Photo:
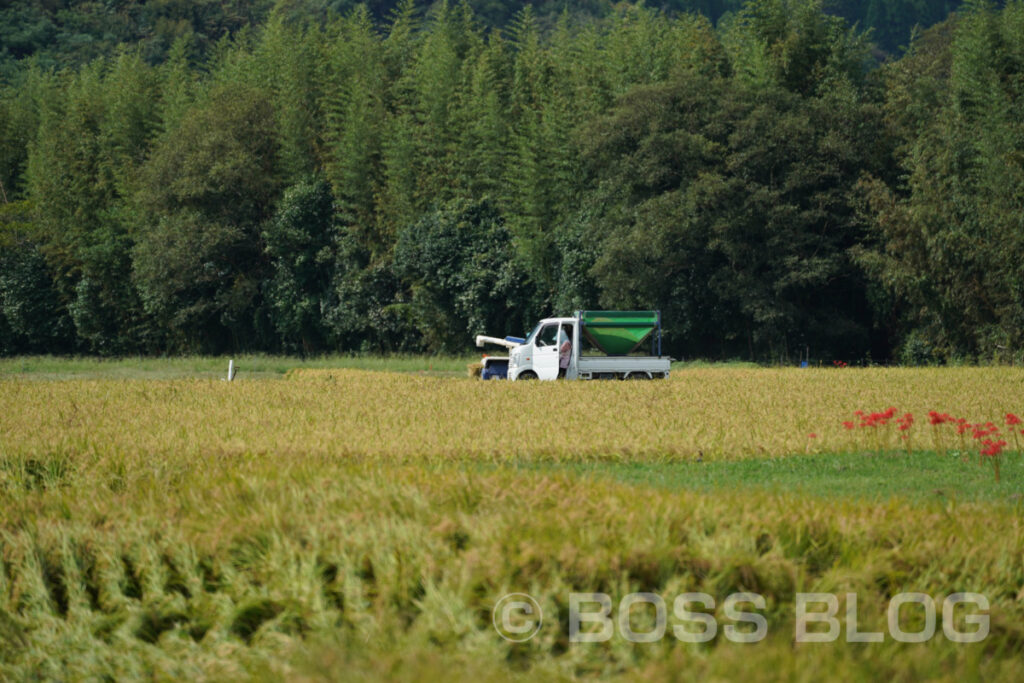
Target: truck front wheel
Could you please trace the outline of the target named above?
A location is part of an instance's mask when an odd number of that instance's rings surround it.
[[[531,371],[526,371],[517,376],[517,380],[534,380],[538,379],[537,375]]]

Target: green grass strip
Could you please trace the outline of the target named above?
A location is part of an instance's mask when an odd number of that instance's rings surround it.
[[[520,463],[516,468],[566,471],[587,476],[608,478],[630,484],[674,490],[709,492],[747,488],[783,492],[793,492],[825,498],[836,497],[882,500],[897,498],[916,502],[931,501],[974,501],[1020,505],[1024,499],[1024,457],[1016,453],[1004,453],[1001,465],[1001,481],[996,484],[992,465],[987,457],[982,464],[976,451],[962,455],[955,452],[942,456],[934,452],[875,454],[824,454],[709,462],[660,463],[592,461],[565,463]]]

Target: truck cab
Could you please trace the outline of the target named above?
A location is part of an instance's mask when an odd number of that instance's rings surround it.
[[[558,378],[560,366],[560,349],[567,338],[570,345],[570,354],[577,345],[578,332],[575,318],[547,318],[540,321],[521,344],[509,350],[508,378],[512,380],[521,379],[533,379],[552,380]],[[576,371],[571,362],[566,372],[566,379],[575,379]]]

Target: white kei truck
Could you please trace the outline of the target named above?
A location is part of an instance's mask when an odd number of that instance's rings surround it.
[[[576,311],[572,317],[554,317],[541,320],[525,339],[511,337],[499,338],[480,335],[476,337],[476,346],[481,347],[488,343],[509,348],[508,358],[484,357],[483,379],[502,377],[503,364],[507,363],[506,378],[514,381],[531,379],[554,380],[560,376],[560,352],[568,340],[568,363],[564,373],[564,379],[668,379],[670,371],[671,357],[661,355],[661,319],[659,311]],[[639,348],[649,339],[651,355],[636,355]]]

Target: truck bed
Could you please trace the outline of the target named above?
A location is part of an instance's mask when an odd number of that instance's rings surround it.
[[[653,377],[667,377],[670,369],[671,358],[666,356],[581,356],[578,359],[578,372],[581,378],[589,378],[604,375],[624,376],[633,373],[648,373]]]

